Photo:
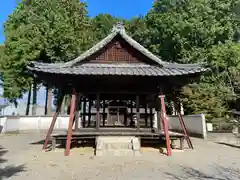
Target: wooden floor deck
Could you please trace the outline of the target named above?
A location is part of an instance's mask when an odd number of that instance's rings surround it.
[[[165,137],[165,135],[164,131],[158,132],[151,132],[153,131],[149,128],[143,128],[138,131],[137,132],[136,128],[100,128],[98,131],[94,128],[79,128],[81,129],[74,130],[72,136],[74,139],[77,138],[94,138],[98,136],[137,136],[141,138],[147,137],[150,138],[156,138]],[[169,133],[170,137],[175,138],[180,138],[184,137],[184,135],[180,133],[169,131]],[[55,134],[52,134],[53,137],[66,137],[67,135],[67,131],[63,131]]]

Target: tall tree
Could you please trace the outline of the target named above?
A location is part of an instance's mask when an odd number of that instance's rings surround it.
[[[205,113],[209,119],[218,119],[223,116],[229,107],[228,101],[232,99],[235,95],[232,81],[236,76],[233,74],[239,70],[235,67],[239,65],[239,54],[236,50],[238,45],[234,44],[239,35],[239,21],[234,10],[239,1],[233,0],[199,0],[195,1],[191,0],[157,0],[149,12],[144,19],[146,28],[138,30],[139,41],[153,52],[160,56],[166,61],[171,62],[186,63],[207,62],[212,71],[209,75],[205,75],[202,79],[200,83],[192,85],[187,88],[191,93],[182,92],[186,95],[182,97],[185,103],[186,108],[189,113]]]
[[[76,57],[81,52],[86,49],[91,41],[91,36],[88,36],[90,24],[87,16],[86,5],[78,0],[36,0],[32,1],[26,0],[22,0],[18,5],[12,15],[10,15],[5,25],[6,46],[5,53],[7,57],[3,67],[4,71],[4,95],[11,100],[14,100],[22,97],[22,94],[28,90],[30,85],[34,83],[33,78],[26,73],[26,66],[31,61],[54,62],[67,61]],[[49,95],[52,90],[49,84],[48,87]]]
[[[102,13],[92,18],[91,21],[92,33],[93,31],[92,35],[94,39],[94,42],[96,42],[102,39],[107,36],[110,32],[114,24],[115,25],[117,22],[122,21],[124,20],[113,16],[109,14],[102,14]]]
[[[223,0],[199,0],[195,1],[191,0],[175,0],[171,1],[167,0],[157,0],[146,17],[147,31],[143,32],[149,37],[145,40],[145,44],[154,52],[162,56],[165,60],[183,63],[191,63],[200,60],[197,58],[202,54],[202,50],[210,47],[219,43],[224,43],[229,40],[233,40],[239,26],[239,22],[234,19],[237,15],[232,11],[238,2],[235,0],[231,0],[227,1]]]
[[[128,33],[130,35],[135,39],[139,41],[140,42],[144,42],[144,39],[142,39],[146,37],[142,36],[143,32],[145,32],[147,27],[146,24],[145,17],[141,15],[137,16],[139,17],[133,17],[132,19],[128,20],[125,21],[125,26]]]
[[[4,59],[4,45],[0,45],[0,72],[2,75],[2,66]],[[2,80],[2,79],[1,78],[1,80]]]

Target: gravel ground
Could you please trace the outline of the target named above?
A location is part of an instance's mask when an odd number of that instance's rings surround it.
[[[55,152],[41,152],[41,144],[30,144],[40,140],[44,137],[42,133],[28,133],[22,134],[0,135],[0,145],[2,146],[0,152],[0,180],[6,179],[19,180],[67,180],[117,180],[121,179],[128,180],[146,180],[150,179],[154,180],[165,179],[174,180],[172,179],[183,180],[213,179],[220,180],[240,180],[240,160],[240,149],[227,146],[199,139],[192,139],[195,149],[193,150],[184,150],[184,152],[173,152],[173,157],[168,157],[155,151],[144,151],[142,157],[94,157],[91,149],[87,148],[83,149],[72,149],[72,156],[66,157],[63,154],[63,149],[59,149]]]

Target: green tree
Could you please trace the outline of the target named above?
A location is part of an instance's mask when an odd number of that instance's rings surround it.
[[[4,61],[4,45],[0,45],[0,80],[1,82],[2,80],[2,65]],[[2,86],[2,81],[1,83]]]
[[[142,30],[138,28],[139,41],[150,50],[160,56],[166,61],[170,62],[187,63],[206,62],[211,69],[211,73],[203,77],[200,83],[196,84],[190,85],[182,93],[186,109],[190,113],[205,113],[209,119],[217,119],[222,118],[230,106],[228,100],[233,100],[236,96],[236,86],[238,75],[237,76],[239,61],[238,44],[233,43],[239,39],[239,21],[235,12],[235,8],[239,1],[231,0],[227,1],[223,0],[199,0],[195,1],[191,0],[157,0],[149,12],[144,19],[146,27]]]
[[[139,17],[135,17],[129,20],[126,20],[125,23],[125,27],[129,35],[135,39],[136,39],[140,42],[144,42],[144,38],[146,37],[142,36],[142,32],[146,31],[146,24],[145,17],[141,15],[137,16]]]
[[[97,42],[106,37],[110,32],[114,24],[115,25],[117,22],[122,21],[124,20],[113,16],[109,14],[102,14],[102,13],[98,15],[91,19],[92,31],[93,32],[92,35],[94,39],[95,42]]]
[[[143,33],[149,37],[145,40],[145,44],[155,53],[161,55],[164,60],[183,63],[190,63],[199,61],[198,57],[202,54],[202,50],[210,47],[219,43],[224,43],[229,40],[233,40],[236,34],[239,22],[233,19],[237,16],[233,11],[233,7],[235,7],[237,1],[233,0],[228,1],[222,0],[216,0],[212,1],[208,0],[199,0],[195,1],[191,0],[181,0],[175,1],[163,0],[159,0],[154,3],[153,7],[147,15],[146,17],[147,31]]]
[[[36,91],[36,83],[34,79],[26,73],[26,67],[30,61],[54,62],[67,61],[76,57],[80,53],[88,47],[89,42],[91,42],[91,36],[88,36],[90,24],[89,20],[87,16],[86,5],[78,0],[36,0],[32,1],[28,0],[22,0],[18,5],[14,12],[9,17],[5,24],[5,33],[6,39],[5,43],[6,47],[5,52],[6,60],[3,66],[4,95],[11,100],[15,100],[22,97],[23,93],[29,90],[30,85],[33,84],[34,92]],[[49,107],[49,112],[51,112],[52,96],[48,97]],[[50,96],[52,93],[52,88],[48,85],[47,88]],[[36,93],[33,93],[33,98],[36,104]]]

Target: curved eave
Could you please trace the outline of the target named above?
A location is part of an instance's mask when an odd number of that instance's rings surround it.
[[[180,67],[165,66],[163,67],[155,66],[140,64],[115,64],[117,65],[111,64],[113,65],[105,64],[85,64],[75,67],[63,67],[59,65],[53,64],[52,65],[48,64],[49,65],[42,63],[38,63],[36,64],[28,67],[29,70],[34,72],[43,73],[69,75],[95,75],[102,76],[100,75],[130,76],[151,76],[155,77],[172,76],[178,76],[189,75],[200,74],[205,72],[209,69],[206,69],[202,67],[192,67],[190,66],[186,68]]]

